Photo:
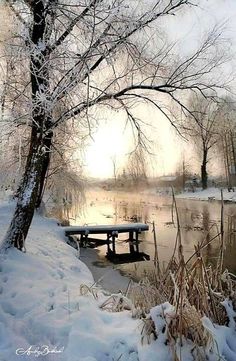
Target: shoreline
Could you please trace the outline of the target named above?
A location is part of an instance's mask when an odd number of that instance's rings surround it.
[[[221,189],[223,192],[223,202],[226,204],[235,204],[236,202],[236,191],[228,192],[228,190],[224,188],[212,188],[212,187],[205,190],[199,189],[198,189],[194,192],[183,192],[185,193],[176,194],[176,199],[185,199],[202,201],[206,201],[210,202],[217,201],[221,202]]]
[[[107,264],[101,262],[99,267],[100,258],[98,254],[100,250],[89,248],[80,248],[80,254],[79,258],[89,269],[93,276],[95,283],[104,290],[105,290],[111,293],[116,293],[120,291],[123,293],[126,291],[130,282],[130,277],[121,274],[120,270],[111,263],[107,261]]]

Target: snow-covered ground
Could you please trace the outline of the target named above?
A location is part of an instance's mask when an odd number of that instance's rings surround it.
[[[176,198],[186,199],[203,200],[211,201],[216,200],[221,200],[221,188],[211,187],[203,191],[201,188],[197,188],[194,192],[190,191],[186,191],[182,193],[176,194]],[[155,187],[151,188],[148,188],[140,193],[140,194],[145,195],[151,195],[168,196],[172,196],[172,191],[171,187]],[[223,188],[223,197],[224,201],[226,201],[234,203],[236,202],[236,186],[234,193],[233,191],[229,192],[228,189]]]
[[[200,200],[210,200],[208,201],[217,200],[221,200],[221,189],[219,188],[212,188],[214,187],[204,190],[198,189],[194,192],[185,192],[177,195],[176,197],[179,198],[184,198]],[[236,191],[232,192],[228,192],[228,190],[227,189],[223,189],[223,197],[224,201],[232,202],[236,202]]]
[[[156,326],[156,332],[161,336],[149,345],[142,345],[140,333],[143,321],[132,318],[132,312],[128,310],[120,312],[111,312],[101,309],[100,305],[110,297],[100,289],[96,290],[93,286],[94,282],[92,274],[84,263],[78,257],[77,251],[65,243],[63,230],[58,226],[56,221],[47,219],[36,214],[26,244],[26,254],[11,248],[7,254],[0,255],[0,361],[38,360],[43,361],[167,361],[174,361],[170,347],[166,343],[166,333],[163,322],[162,312],[173,312],[170,305],[160,306],[152,309],[151,313]],[[218,342],[218,352],[224,352],[226,345],[230,350],[228,361],[236,361],[236,348],[233,339],[236,335],[234,330],[235,324],[232,317],[232,328],[214,328],[212,324],[208,325],[219,340],[224,340]],[[6,201],[0,205],[0,223],[1,237],[3,237],[13,210],[14,204]],[[191,361],[191,343],[187,342],[182,351],[182,361]],[[215,356],[208,360],[219,360]]]
[[[139,337],[138,326],[140,322],[132,319],[130,312],[110,313],[101,310],[99,306],[107,297],[99,290],[97,299],[89,292],[87,287],[91,287],[94,281],[91,273],[85,264],[78,259],[77,251],[64,242],[64,233],[54,220],[50,220],[36,215],[26,245],[27,252],[23,253],[13,249],[7,254],[1,257],[0,282],[0,361],[26,360],[35,359],[36,353],[32,353],[30,357],[22,352],[32,346],[32,351],[39,347],[41,352],[45,344],[51,351],[56,345],[59,353],[51,353],[47,354],[47,360],[90,361],[98,360],[103,361],[118,360],[118,356],[122,355],[121,360],[137,360],[137,346]],[[4,233],[13,208],[13,204],[3,203],[0,209],[0,221],[1,237]],[[41,355],[37,360],[45,360],[45,356]],[[85,285],[82,294],[80,290],[81,285]],[[82,295],[87,290],[87,295]],[[20,355],[15,355],[17,350]]]

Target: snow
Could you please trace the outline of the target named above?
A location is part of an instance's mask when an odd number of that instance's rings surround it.
[[[102,233],[112,232],[110,233],[117,232],[126,232],[124,233],[131,231],[145,231],[149,229],[148,225],[144,223],[124,223],[126,224],[106,225],[96,225],[74,226],[70,226],[64,227],[65,232],[69,233],[70,234],[77,234],[84,233],[88,235],[89,233],[93,234]]]
[[[36,215],[26,245],[27,253],[22,253],[15,249],[11,249],[7,254],[1,256],[0,281],[0,361],[28,360],[36,355],[16,355],[16,350],[22,348],[26,351],[32,344],[32,350],[39,346],[47,345],[51,351],[56,345],[59,349],[64,347],[63,352],[56,354],[51,353],[47,355],[47,360],[94,361],[109,361],[118,359],[122,354],[120,360],[137,361],[137,346],[139,338],[138,326],[140,321],[132,319],[130,312],[112,313],[101,310],[99,306],[107,298],[101,290],[96,290],[99,299],[95,299],[92,293],[82,295],[80,291],[80,285],[92,286],[94,281],[91,273],[85,264],[77,258],[77,251],[64,242],[64,230],[58,226],[56,221]],[[1,237],[3,237],[14,205],[6,202],[1,204],[0,211],[0,221]],[[38,355],[37,360],[45,360],[45,355]]]
[[[161,181],[171,182],[176,180],[177,177],[175,176],[162,176],[161,178],[160,176],[158,180]]]
[[[186,192],[176,195],[177,198],[182,198],[186,199],[186,198],[190,199],[203,200],[210,200],[208,201],[215,200],[221,200],[221,189],[212,187],[205,190],[198,189],[194,192]],[[223,197],[224,201],[232,202],[232,203],[236,202],[236,191],[232,192],[234,191],[228,192],[228,190],[227,189],[223,189]]]
[[[195,192],[190,191],[186,191],[182,193],[176,194],[175,195],[176,198],[185,199],[200,200],[205,201],[205,200],[209,201],[213,201],[215,200],[220,201],[221,199],[221,188],[211,187],[203,191],[201,188],[196,188]],[[140,192],[143,195],[155,195],[172,196],[172,191],[170,187],[152,187]],[[223,195],[224,201],[235,203],[236,201],[236,188],[235,186],[235,191],[228,192],[228,189],[224,188],[223,191]]]
[[[0,361],[36,360],[80,361],[173,361],[173,355],[169,346],[165,344],[166,335],[162,325],[166,322],[163,318],[163,311],[169,318],[174,311],[173,307],[167,302],[152,309],[150,313],[155,325],[158,338],[150,343],[143,345],[141,339],[142,320],[132,319],[132,311],[113,312],[99,307],[111,297],[100,288],[95,287],[93,277],[89,269],[78,257],[78,252],[65,243],[63,228],[58,227],[56,220],[44,218],[36,213],[26,244],[26,253],[11,248],[6,254],[0,254]],[[216,340],[221,343],[219,349],[228,355],[227,361],[236,361],[235,334],[234,314],[228,301],[225,306],[230,314],[231,327],[215,326],[206,318],[205,322]],[[3,238],[14,208],[14,202],[2,201],[0,205],[0,220],[1,238]],[[192,360],[191,352],[192,344],[187,339],[181,352],[183,361]],[[210,360],[219,360],[215,357]]]

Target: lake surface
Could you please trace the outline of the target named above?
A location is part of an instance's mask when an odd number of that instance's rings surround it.
[[[86,197],[87,201],[83,213],[75,219],[70,220],[71,224],[95,224],[113,224],[136,221],[139,222],[155,222],[157,239],[158,252],[160,263],[167,263],[170,259],[173,253],[176,237],[177,230],[175,224],[172,223],[172,197],[168,196],[162,196],[148,191],[144,192],[120,192],[101,190],[87,191]],[[204,239],[208,241],[218,233],[220,228],[221,204],[216,201],[209,202],[176,198],[181,227],[181,234],[185,259],[188,259],[194,251],[194,245]],[[225,246],[224,267],[236,274],[236,204],[224,204],[224,211]],[[152,261],[154,256],[154,242],[153,238],[152,225],[150,224],[150,230],[142,234],[141,239],[140,250],[150,255]],[[219,238],[217,238],[205,248],[203,252],[207,263],[216,264],[220,241]],[[120,265],[117,267],[127,275],[137,274],[143,270],[143,261],[133,264]],[[117,253],[128,252],[127,235],[120,235],[116,246]],[[99,247],[97,266],[104,267],[109,263],[105,258],[106,252],[106,246]],[[145,261],[145,267],[152,266],[153,263]]]

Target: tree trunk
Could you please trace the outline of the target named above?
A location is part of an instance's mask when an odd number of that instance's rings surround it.
[[[50,162],[50,156],[53,134],[53,132],[49,132],[49,134],[45,137],[44,142],[44,146],[46,151],[42,166],[42,171],[40,177],[39,185],[38,194],[36,202],[36,208],[39,208],[41,204],[45,187],[46,179],[49,166]]]
[[[231,129],[230,132],[230,137],[232,152],[232,178],[233,178],[232,180],[233,186],[236,186],[236,158],[235,141],[235,136],[232,131]]]
[[[32,122],[31,141],[27,160],[25,170],[21,184],[14,214],[3,244],[4,248],[13,246],[21,250],[24,248],[24,242],[27,236],[29,228],[31,224],[38,196],[41,197],[44,181],[48,166],[50,153],[49,152],[51,145],[53,133],[50,129],[52,122],[51,114],[47,105],[50,100],[49,71],[49,60],[47,52],[45,51],[46,47],[42,47],[42,41],[46,42],[47,27],[46,20],[46,12],[43,0],[32,1],[33,25],[31,35],[30,67],[32,98]]]
[[[36,198],[37,200],[38,190],[44,155],[42,146],[39,145],[33,148],[35,149],[28,155],[27,167],[25,171],[18,198],[14,214],[9,228],[5,237],[3,246],[6,248],[13,246],[21,250],[24,248],[24,243],[33,217],[35,206]]]
[[[224,136],[225,148],[225,158],[227,170],[228,178],[228,191],[230,191],[232,187],[232,182],[230,168],[230,153],[229,149],[230,147],[229,140],[227,134],[227,132]]]
[[[208,181],[207,166],[207,157],[208,153],[207,149],[204,149],[203,152],[203,156],[201,168],[201,175],[202,189],[207,189],[208,185]]]

